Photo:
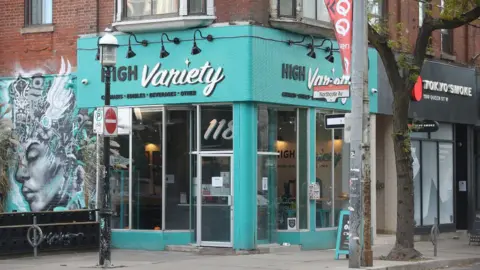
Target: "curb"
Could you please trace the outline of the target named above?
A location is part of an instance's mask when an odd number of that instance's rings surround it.
[[[363,269],[380,270],[429,270],[447,268],[460,266],[474,264],[480,262],[480,258],[476,257],[471,258],[453,259],[444,259],[425,261],[400,265],[393,266],[369,267]]]

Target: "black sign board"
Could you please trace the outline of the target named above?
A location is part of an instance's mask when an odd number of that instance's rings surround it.
[[[345,125],[345,114],[332,114],[328,115],[325,115],[324,120],[325,125],[325,129],[343,129]]]
[[[349,253],[349,237],[350,231],[349,218],[350,212],[345,210],[344,210],[340,212],[340,214],[337,232],[336,251],[335,259],[338,259],[340,254],[348,255]]]
[[[410,121],[409,125],[410,129],[414,132],[434,132],[438,131],[439,127],[439,123],[437,121],[429,120],[413,120],[415,121]]]

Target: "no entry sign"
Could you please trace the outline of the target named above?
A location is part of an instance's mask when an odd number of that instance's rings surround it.
[[[118,131],[118,111],[116,107],[104,107],[103,109],[104,115],[103,119],[104,121],[104,125],[103,135],[106,136],[116,136]]]

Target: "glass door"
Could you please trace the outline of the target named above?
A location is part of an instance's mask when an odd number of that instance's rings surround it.
[[[232,247],[233,201],[232,195],[233,193],[232,164],[231,160],[232,158],[230,154],[221,155],[217,154],[208,155],[204,154],[200,156],[201,162],[201,182],[200,191],[201,192],[200,199],[196,201],[200,206],[199,212],[200,224],[200,245],[205,246]]]

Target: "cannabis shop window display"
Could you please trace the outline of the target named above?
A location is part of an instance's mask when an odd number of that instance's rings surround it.
[[[130,135],[119,136],[115,139],[120,145],[120,158],[114,163],[122,163],[128,169],[116,169],[113,173],[114,183],[112,184],[113,228],[118,229],[165,230],[187,230],[191,229],[190,218],[190,178],[191,158],[189,154],[191,137],[190,122],[193,114],[192,109],[172,107],[167,109],[159,107],[139,107],[135,108],[128,108],[130,114],[132,131]]]
[[[268,228],[269,232],[275,228],[279,230],[289,230],[308,229],[308,137],[308,108],[276,107],[259,107],[258,111],[258,171],[258,193],[263,199],[263,205],[267,204],[272,205],[274,209],[270,208],[269,220],[259,219],[258,228]],[[257,203],[260,212],[261,199]],[[263,220],[263,224],[259,223]]]
[[[315,159],[315,169],[316,181],[320,187],[320,199],[316,201],[316,214],[315,218],[316,224],[316,228],[325,228],[337,226],[339,214],[348,202],[348,185],[344,184],[343,173],[342,159],[344,155],[343,142],[343,129],[325,129],[324,116],[336,112],[332,111],[322,110],[317,110],[316,114]]]

